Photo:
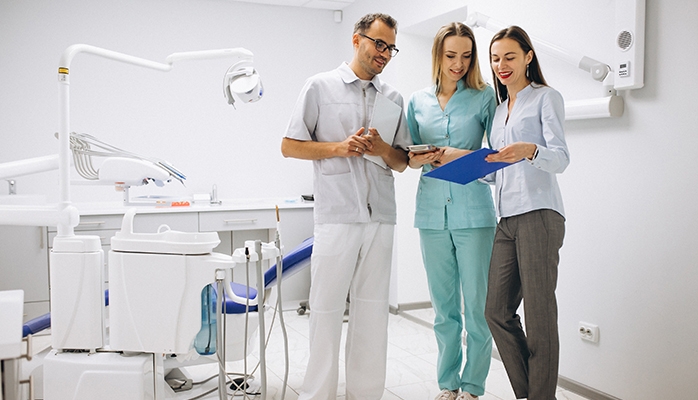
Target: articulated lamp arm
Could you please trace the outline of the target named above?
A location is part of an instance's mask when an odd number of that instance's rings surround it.
[[[590,99],[569,101],[565,103],[565,119],[570,120],[615,117],[622,116],[624,109],[623,98],[614,94],[608,89],[607,95],[603,97]],[[613,87],[611,68],[607,64],[531,37],[534,47],[538,50],[575,66],[590,73],[592,78],[597,81],[602,82],[604,86]],[[496,21],[485,15],[476,12],[470,14],[464,23],[472,28],[481,27],[493,32],[497,32],[507,27],[503,23]]]
[[[585,56],[537,39],[531,38],[536,49],[575,66],[590,73],[592,78],[597,81],[603,82],[611,71],[610,65]],[[502,29],[506,28],[507,26],[481,13],[476,12],[470,14],[464,23],[472,28],[481,27],[493,32],[497,32]]]

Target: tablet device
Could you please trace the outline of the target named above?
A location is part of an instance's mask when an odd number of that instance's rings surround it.
[[[430,144],[422,144],[420,145],[413,145],[407,146],[407,149],[412,152],[416,154],[424,153],[434,151],[438,149],[437,147]]]

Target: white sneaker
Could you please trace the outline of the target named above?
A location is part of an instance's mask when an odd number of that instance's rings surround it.
[[[478,400],[479,397],[477,396],[471,395],[470,393],[466,392],[461,392],[456,399],[457,400]]]
[[[444,389],[439,393],[435,399],[436,400],[456,400],[456,397],[457,393],[447,389]]]

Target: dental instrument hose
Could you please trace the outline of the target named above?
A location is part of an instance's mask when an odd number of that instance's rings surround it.
[[[244,379],[243,383],[234,389],[231,387],[234,391],[233,396],[236,396],[241,391],[245,399],[249,399],[248,395],[252,394],[256,396],[258,393],[248,393],[246,389],[246,382],[251,376],[248,372],[248,365],[247,361],[248,345],[249,318],[250,304],[250,266],[251,256],[249,247],[245,246],[245,262],[246,260],[245,275],[246,279],[245,286],[246,290],[245,299],[245,316],[243,340],[243,375]],[[232,299],[238,297],[233,291],[231,286],[232,280],[232,269],[227,269],[225,278],[224,291]],[[225,366],[225,360],[219,360],[219,365],[226,370],[226,375],[230,376]],[[261,306],[259,303],[259,292],[257,295],[257,301],[258,313]],[[261,263],[261,248],[258,255]]]
[[[257,273],[257,291],[260,340],[260,349],[259,353],[261,386],[261,400],[266,400],[267,388],[267,379],[266,375],[267,371],[266,364],[266,352],[264,306],[263,301],[259,301],[264,292],[264,276],[262,270],[262,262],[263,258],[262,245],[260,240],[255,240],[255,251],[258,255],[258,260],[256,265]]]
[[[280,236],[280,225],[279,208],[277,204],[276,209],[276,214],[277,224],[275,238],[275,245],[279,251],[279,255],[277,257],[276,269],[277,279],[277,300],[276,311],[278,314],[283,336],[284,346],[285,365],[283,382],[281,400],[285,399],[286,388],[288,380],[289,366],[288,338],[284,318],[283,316],[281,282],[283,273],[283,257]]]
[[[249,315],[250,287],[249,277],[250,271],[250,255],[249,248],[245,246],[246,266],[246,297],[245,320],[244,333],[243,356],[243,361],[244,365],[243,372],[246,378],[248,376],[247,353],[248,337]],[[259,303],[259,294],[258,292],[257,297],[258,311],[260,306]],[[243,390],[245,399],[248,398],[246,390]]]
[[[216,303],[217,317],[217,356],[219,363],[219,378],[218,382],[219,398],[221,400],[227,400],[226,366],[225,345],[225,332],[223,331],[224,319],[223,308],[225,304],[225,293],[224,288],[226,284],[223,279],[217,276],[217,288],[218,294]]]
[[[257,240],[255,244],[255,250],[258,255],[257,265],[258,281],[257,306],[260,319],[260,359],[255,370],[259,367],[263,370],[261,374],[262,391],[253,395],[261,395],[262,400],[266,398],[267,385],[266,380],[266,362],[265,351],[269,338],[265,338],[265,322],[263,318],[264,296],[264,278],[262,271],[263,252],[261,246],[261,241]],[[285,367],[281,400],[285,399],[286,387],[288,382],[289,362],[288,336],[283,315],[281,288],[283,269],[283,255],[281,254],[280,221],[278,206],[276,206],[277,226],[275,237],[275,246],[278,250],[276,271],[277,275],[277,300],[276,311],[278,311],[283,334],[285,363]],[[250,296],[250,284],[249,280],[251,255],[249,247],[245,246],[246,268],[246,281],[245,312],[243,354],[247,354],[249,322]],[[232,281],[231,270],[226,270],[224,290],[232,299],[236,297],[228,283]],[[247,357],[243,357],[244,367],[243,375],[245,380],[249,379]],[[235,390],[235,396],[241,388],[246,399],[248,394],[243,385]],[[271,336],[271,328],[268,335]]]

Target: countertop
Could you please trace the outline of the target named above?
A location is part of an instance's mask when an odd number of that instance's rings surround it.
[[[213,212],[228,211],[272,209],[278,206],[280,210],[285,209],[313,208],[313,201],[308,202],[304,201],[299,198],[265,198],[261,199],[223,199],[221,205],[213,205],[206,203],[192,203],[188,206],[162,206],[146,205],[126,206],[119,202],[72,203],[76,207],[81,215],[85,216],[94,215],[120,215],[125,213],[129,208],[136,207],[138,214],[174,213],[191,212]]]

